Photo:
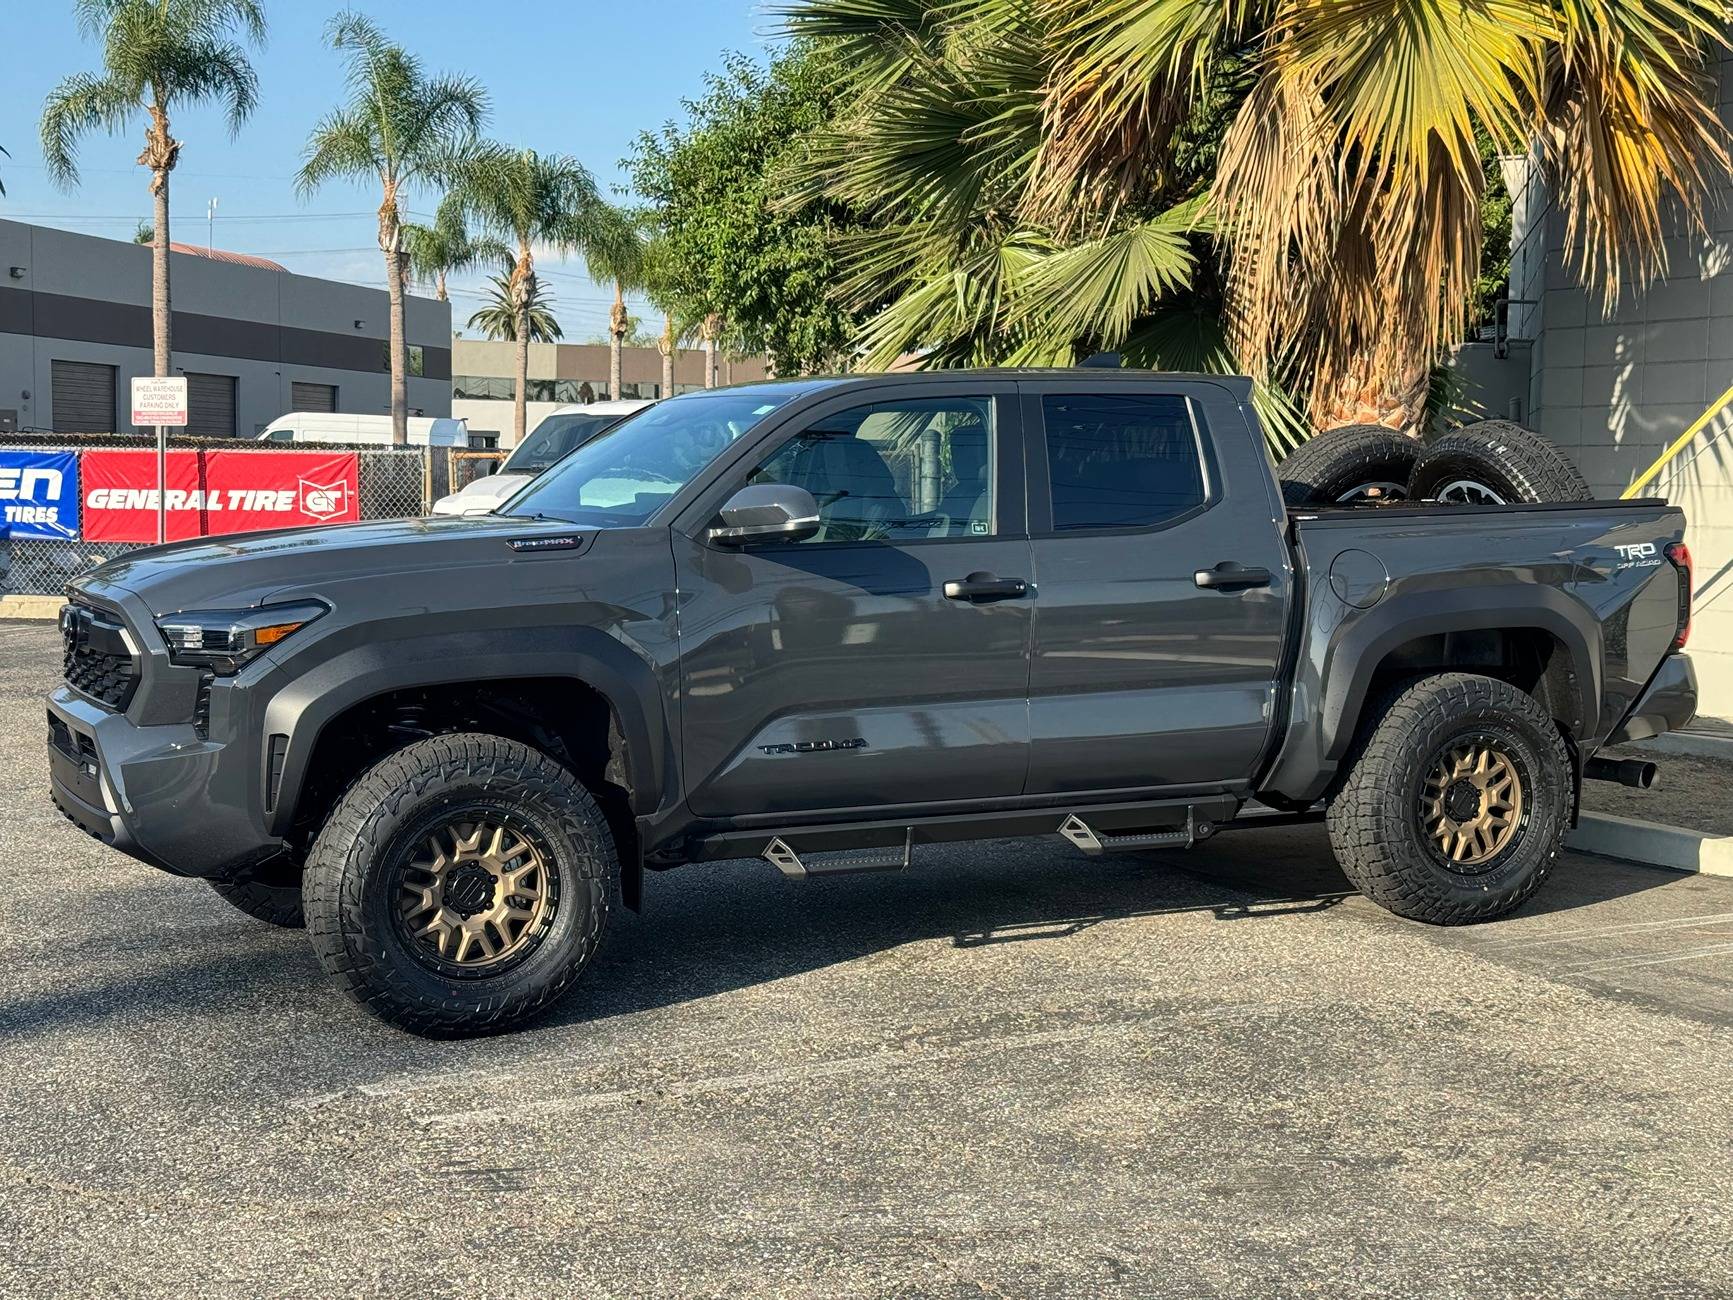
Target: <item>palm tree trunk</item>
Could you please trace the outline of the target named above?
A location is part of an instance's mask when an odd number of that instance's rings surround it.
[[[384,187],[384,198],[378,213],[380,246],[385,258],[389,304],[388,321],[389,329],[388,352],[390,375],[390,402],[393,446],[407,446],[407,359],[404,293],[404,269],[401,251],[401,225],[396,200],[396,182],[388,178]]]
[[[621,397],[623,378],[623,339],[629,327],[629,319],[624,300],[624,285],[616,278],[615,285],[615,297],[610,314],[610,375],[609,379],[610,397],[617,400]]]
[[[710,389],[717,387],[717,339],[720,329],[720,321],[716,314],[712,313],[703,318],[702,335],[705,357],[705,388]]]
[[[170,280],[169,179],[178,157],[179,143],[173,139],[167,112],[162,106],[162,90],[153,87],[153,100],[149,108],[150,124],[146,130],[146,145],[137,162],[151,170],[150,188],[154,204],[154,224],[152,252],[153,366],[155,377],[168,377],[172,361],[172,300]]]
[[[152,185],[154,201],[154,230],[152,249],[153,365],[156,378],[170,375],[172,357],[172,302],[170,278],[169,193],[169,173],[166,169],[153,174]]]
[[[529,305],[531,277],[533,273],[532,254],[527,240],[520,240],[519,254],[511,278],[511,295],[514,314],[515,352],[514,446],[522,444],[527,432],[527,377],[529,349]]]
[[[665,328],[658,346],[662,356],[662,382],[660,396],[665,399],[674,396],[675,377],[675,347],[676,343],[674,321],[671,313],[665,313]]]
[[[436,297],[439,302],[448,302],[447,283],[447,274],[445,269],[441,268],[437,273],[436,280]]]
[[[1432,369],[1424,354],[1392,338],[1357,353],[1340,376],[1319,376],[1324,382],[1314,389],[1311,405],[1313,422],[1320,431],[1355,424],[1381,424],[1414,437],[1423,436]]]

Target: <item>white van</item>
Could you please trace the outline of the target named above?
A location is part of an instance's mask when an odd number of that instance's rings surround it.
[[[292,412],[272,420],[258,436],[263,441],[281,443],[307,442],[361,446],[392,446],[392,421],[389,415],[338,414],[311,412]],[[411,446],[424,446],[468,448],[469,438],[466,420],[449,418],[410,417],[407,422],[408,442]]]
[[[536,476],[566,455],[629,416],[654,404],[648,400],[623,399],[561,405],[544,418],[495,472],[473,480],[457,492],[441,498],[434,503],[431,512],[437,515],[487,514],[493,510]]]

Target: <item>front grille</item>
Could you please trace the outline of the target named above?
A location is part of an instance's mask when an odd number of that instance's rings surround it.
[[[62,609],[63,669],[67,684],[84,695],[114,710],[124,710],[130,702],[138,685],[138,665],[126,642],[124,627],[117,617],[84,605],[70,604]]]

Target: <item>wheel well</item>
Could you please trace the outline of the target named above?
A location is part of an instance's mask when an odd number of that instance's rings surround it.
[[[308,776],[297,797],[288,839],[303,858],[334,805],[355,779],[387,755],[430,735],[477,731],[504,736],[542,750],[567,766],[597,799],[610,823],[623,865],[637,862],[636,827],[632,814],[630,773],[619,718],[604,695],[580,680],[568,678],[513,678],[423,686],[392,691],[361,701],[329,721],[320,731],[306,769]]]
[[[1569,743],[1589,720],[1581,718],[1576,669],[1569,650],[1557,636],[1545,629],[1532,627],[1495,627],[1452,631],[1418,637],[1394,648],[1380,661],[1365,697],[1370,702],[1401,681],[1445,671],[1471,671],[1502,680],[1535,697],[1557,722]]]

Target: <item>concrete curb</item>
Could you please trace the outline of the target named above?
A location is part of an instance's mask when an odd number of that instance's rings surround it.
[[[1575,850],[1680,871],[1733,878],[1733,836],[1719,836],[1656,823],[1606,814],[1583,812],[1578,827],[1567,838],[1567,846]]]
[[[61,596],[33,595],[0,595],[0,619],[28,619],[57,620],[59,610],[65,603],[65,598]]]

